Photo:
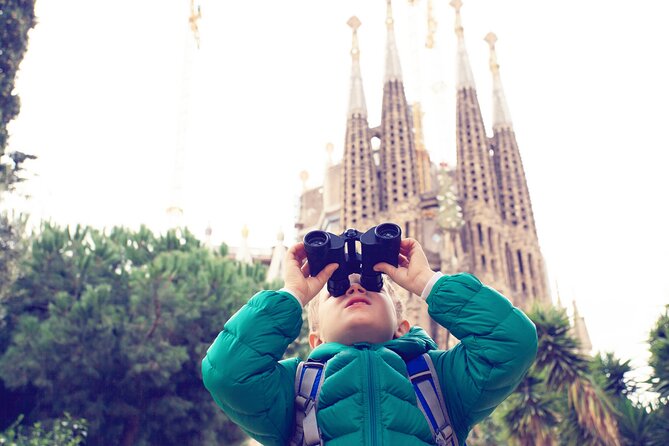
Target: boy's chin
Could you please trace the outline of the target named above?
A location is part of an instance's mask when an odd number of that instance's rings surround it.
[[[347,326],[346,330],[340,333],[338,337],[340,339],[339,343],[347,345],[351,345],[359,343],[365,343],[376,344],[386,342],[392,340],[395,334],[391,331],[385,336],[382,332],[386,330],[382,330],[369,324],[359,324],[361,325],[352,324]]]

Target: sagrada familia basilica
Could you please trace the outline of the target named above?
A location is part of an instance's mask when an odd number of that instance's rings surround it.
[[[329,164],[322,185],[303,189],[296,225],[298,241],[310,230],[319,229],[339,234],[350,227],[363,230],[385,221],[401,225],[403,236],[416,238],[424,248],[433,269],[449,274],[465,271],[473,273],[484,283],[498,290],[519,307],[529,310],[533,304],[553,305],[544,259],[540,247],[527,183],[516,135],[503,89],[495,49],[496,36],[491,33],[486,36],[490,51],[489,63],[492,76],[493,98],[492,135],[487,133],[466,48],[460,0],[451,1],[455,14],[455,33],[457,38],[456,79],[456,166],[434,165],[424,144],[421,104],[407,101],[394,28],[391,1],[387,0],[385,67],[380,123],[370,122],[363,88],[357,30],[361,22],[353,16],[347,23],[352,29],[350,92],[349,96],[343,159]],[[454,340],[450,334],[430,319],[424,302],[415,296],[407,296],[410,322],[423,326],[441,346],[449,346]],[[573,330],[585,353],[592,349],[585,324],[574,307]],[[278,277],[280,261],[285,248],[280,242],[272,256],[267,256],[271,279]],[[240,248],[236,257],[251,257],[247,250]]]

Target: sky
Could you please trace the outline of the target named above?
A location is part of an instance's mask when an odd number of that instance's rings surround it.
[[[302,171],[309,171],[308,188],[321,184],[327,159],[326,144],[333,143],[335,162],[342,156],[349,91],[351,30],[345,23],[353,15],[358,16],[362,74],[371,127],[380,122],[385,43],[385,1],[201,1],[200,48],[196,49],[188,24],[189,0],[37,0],[38,25],[29,33],[29,46],[15,85],[23,106],[20,115],[10,126],[9,150],[20,150],[40,157],[29,164],[30,178],[21,190],[33,198],[4,200],[3,205],[63,224],[86,224],[101,228],[146,225],[160,232],[168,225],[165,210],[171,203],[173,178],[179,178],[184,223],[200,238],[211,224],[213,242],[239,246],[244,225],[249,227],[249,246],[266,249],[274,245],[281,230],[292,245]],[[654,0],[604,1],[463,0],[462,17],[466,42],[487,132],[491,134],[491,80],[485,34],[495,31],[500,71],[529,186],[539,238],[553,292],[567,306],[574,300],[587,324],[594,351],[612,351],[638,368],[646,364],[648,332],[669,302],[669,219],[665,194],[669,193],[667,120],[669,65],[666,60],[666,21],[669,5]],[[427,0],[412,7],[408,1],[394,0],[395,28],[408,100],[423,103],[427,148],[433,161],[455,164],[455,55],[454,12],[445,0],[434,0],[436,48],[425,50]]]

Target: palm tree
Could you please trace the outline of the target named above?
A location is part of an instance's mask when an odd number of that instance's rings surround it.
[[[554,400],[546,397],[547,390],[543,380],[535,376],[528,374],[518,387],[512,396],[507,400],[508,410],[504,415],[504,421],[510,432],[510,436],[515,439],[519,446],[551,446],[555,444],[551,431],[557,423],[557,415],[554,405]]]
[[[538,351],[536,360],[526,379],[517,389],[514,396],[509,400],[508,411],[505,418],[512,439],[520,445],[551,445],[556,443],[554,437],[556,424],[561,436],[561,442],[569,444],[621,446],[618,429],[614,415],[614,408],[607,398],[592,381],[588,372],[588,360],[578,352],[578,343],[569,333],[570,323],[564,310],[555,308],[542,308],[536,307],[529,315],[537,327],[538,343]],[[558,411],[554,407],[562,397],[565,401],[564,410]],[[560,418],[559,412],[567,413]],[[545,389],[541,393],[537,389]]]

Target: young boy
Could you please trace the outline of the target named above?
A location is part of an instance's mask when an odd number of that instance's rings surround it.
[[[429,315],[461,341],[448,351],[438,350],[434,341],[419,327],[412,327],[403,319],[390,290],[385,287],[378,293],[365,290],[353,274],[347,293],[336,298],[323,292],[310,307],[310,360],[327,361],[317,406],[317,423],[324,445],[393,445],[402,446],[435,444],[425,417],[417,405],[415,392],[407,373],[406,362],[427,352],[432,360],[455,435],[462,446],[471,428],[488,415],[514,390],[535,358],[537,345],[536,331],[532,322],[503,296],[466,273],[449,276],[431,270],[421,246],[414,239],[402,239],[398,268],[382,262],[374,269],[385,273],[399,286],[427,300]],[[329,265],[315,277],[310,277],[303,244],[298,242],[286,255],[285,287],[278,291],[260,291],[228,321],[202,361],[204,384],[224,412],[247,433],[264,445],[286,445],[291,439],[295,423],[295,376],[300,358],[279,361],[287,347],[300,333],[302,308],[318,295],[338,265]]]

